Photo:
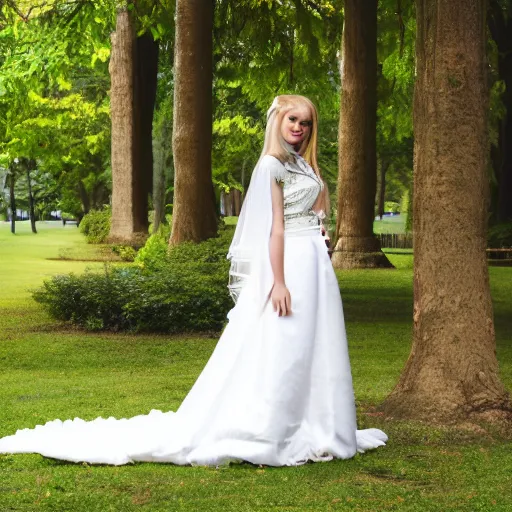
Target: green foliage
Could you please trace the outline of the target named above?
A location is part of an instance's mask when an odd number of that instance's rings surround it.
[[[155,270],[161,267],[167,256],[168,250],[169,248],[168,241],[170,230],[161,230],[157,233],[151,235],[147,240],[144,246],[139,250],[135,259],[135,263],[141,268],[150,271]]]
[[[399,208],[400,213],[404,215],[408,213],[410,200],[409,192],[407,189],[402,195]]]
[[[227,273],[229,265],[226,255],[233,233],[233,228],[223,228],[218,237],[198,244],[185,243],[168,250],[168,234],[163,230],[151,236],[137,256],[133,267],[106,267],[102,274],[90,272],[80,276],[73,275],[57,276],[44,283],[43,287],[34,293],[35,300],[43,304],[54,318],[67,321],[89,330],[123,330],[165,332],[169,333],[184,332],[217,331],[222,328],[227,312],[232,305],[227,289]],[[94,221],[99,218],[102,224],[104,212],[96,212],[88,222],[94,227]],[[133,249],[128,256],[134,257]]]
[[[228,265],[226,258],[227,253],[234,233],[235,225],[229,225],[225,226],[221,225],[218,237],[209,239],[198,244],[186,242],[174,247],[169,248],[168,242],[170,234],[170,226],[161,226],[159,232],[150,236],[143,247],[138,251],[135,263],[141,268],[148,271],[155,271],[163,268],[169,265],[196,265],[197,267],[206,269],[213,264],[218,265],[227,271]]]
[[[37,6],[22,2],[11,3],[4,10],[7,23],[0,25],[0,151],[9,166],[18,159],[24,158],[37,161],[38,194],[34,199],[39,210],[64,209],[76,216],[108,202],[110,147],[110,131],[108,59],[110,54],[109,35],[113,27],[115,4],[109,0],[95,0],[95,2],[44,2]]]
[[[93,210],[84,216],[80,224],[80,230],[85,236],[88,243],[104,243],[109,235],[111,223],[111,210],[108,206],[100,210]]]
[[[200,267],[195,264],[166,265],[160,271],[148,273],[136,267],[106,267],[103,273],[90,272],[79,276],[73,274],[54,277],[33,294],[34,299],[43,305],[54,318],[70,322],[88,330],[121,330],[175,333],[184,332],[219,331],[225,322],[226,314],[232,304],[226,287],[227,273],[219,266]]]
[[[497,224],[489,228],[488,233],[488,248],[508,248],[512,247],[512,222],[507,222],[498,224]]]
[[[112,245],[112,251],[119,256],[121,260],[126,261],[133,262],[137,255],[137,251],[132,246],[122,245]]]
[[[400,212],[400,205],[398,202],[390,201],[385,201],[384,206],[384,211],[387,212],[396,213]]]

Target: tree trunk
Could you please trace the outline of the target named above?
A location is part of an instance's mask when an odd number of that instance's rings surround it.
[[[173,151],[175,170],[173,220],[170,244],[174,245],[186,241],[199,242],[217,234],[217,223],[211,166],[212,132],[212,54],[213,0],[176,0],[175,70],[173,144]]]
[[[381,161],[380,170],[379,192],[378,197],[377,213],[382,221],[385,209],[386,176],[387,170],[390,164],[389,160],[386,158]]]
[[[140,128],[137,109],[135,81],[136,55],[135,35],[131,15],[127,9],[118,11],[116,31],[112,36],[112,51],[109,69],[111,77],[112,156],[112,220],[109,241],[138,245],[146,239],[148,226],[147,211],[147,187],[140,185],[146,181],[141,174],[139,135]]]
[[[485,250],[488,197],[487,159],[488,155],[487,126],[488,92],[486,84],[486,47],[485,0],[417,0],[417,35],[416,42],[417,76],[414,105],[415,155],[414,182],[414,305],[413,344],[410,356],[396,387],[383,405],[385,412],[392,416],[448,423],[479,415],[490,420],[502,415],[509,406],[508,397],[498,375],[492,307]]]
[[[342,54],[343,71],[342,78],[339,155],[337,241],[332,257],[333,267],[341,268],[393,267],[380,249],[380,245],[373,233],[374,210],[377,178],[376,171],[377,51],[377,0],[369,0],[363,3],[357,0],[345,0],[345,21],[343,33]]]
[[[242,203],[242,196],[241,192],[237,189],[233,189],[231,190],[233,205],[233,215],[238,216],[240,215]]]
[[[78,188],[81,204],[82,202],[82,206],[83,214],[85,215],[89,213],[91,209],[90,199],[85,186],[82,180],[79,180],[78,184]]]
[[[15,187],[15,174],[12,165],[10,169],[9,180],[9,195],[10,199],[11,219],[11,233],[15,235],[16,229],[16,210]]]
[[[35,161],[29,160],[26,164],[26,173],[28,193],[29,211],[30,220],[31,224],[31,229],[34,234],[37,234],[34,203],[34,198],[32,192],[32,184],[31,180],[30,171],[35,169],[36,165]]]
[[[158,126],[153,143],[154,157],[153,190],[154,221],[153,226],[153,233],[158,230],[165,217],[165,203],[167,183],[166,176],[166,168],[169,155],[169,140],[171,136],[171,127],[170,120],[163,118],[161,122]]]
[[[500,132],[499,144],[502,150],[502,162],[497,177],[498,183],[497,222],[512,222],[512,55],[508,55],[507,73],[508,77],[505,81],[507,89],[503,99],[507,111],[502,123],[502,128]]]
[[[498,0],[491,0],[490,7],[488,25],[493,38],[498,48],[498,65],[500,78],[505,84],[505,89],[502,99],[507,113],[501,121],[498,142],[498,148],[493,150],[493,161],[495,174],[497,182],[497,194],[495,208],[495,220],[499,222],[512,221],[512,96],[512,24],[508,15]],[[508,9],[512,8],[512,2],[508,0]]]
[[[138,195],[141,202],[136,204],[140,211],[136,215],[140,217],[147,216],[149,195],[153,193],[153,151],[152,147],[153,141],[153,118],[157,88],[158,59],[159,47],[150,34],[147,33],[137,38],[136,61],[136,92],[135,97],[137,106],[136,111],[139,129],[140,163],[140,171],[137,176],[139,183],[134,183],[135,188],[141,187],[145,193]]]

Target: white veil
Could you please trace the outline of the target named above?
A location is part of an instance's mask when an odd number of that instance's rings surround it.
[[[243,287],[250,283],[253,287],[257,298],[262,301],[262,307],[267,299],[273,284],[273,275],[270,264],[269,243],[272,221],[271,181],[276,178],[280,179],[284,172],[284,167],[277,159],[267,154],[276,118],[276,110],[278,106],[277,96],[267,112],[267,123],[264,146],[260,157],[253,172],[248,190],[244,201],[235,232],[227,257],[231,260],[228,288],[233,299],[236,302]]]

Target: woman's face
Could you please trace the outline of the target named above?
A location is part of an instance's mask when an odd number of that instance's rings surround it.
[[[309,108],[305,106],[291,109],[284,115],[281,126],[281,134],[285,141],[291,145],[297,150],[299,149],[303,141],[308,139],[311,132],[312,120],[312,116]]]

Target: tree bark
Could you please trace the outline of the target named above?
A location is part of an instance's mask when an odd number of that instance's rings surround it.
[[[80,200],[82,204],[83,215],[85,215],[89,213],[91,209],[90,199],[85,186],[82,180],[79,180],[77,185],[80,198]]]
[[[377,214],[382,221],[383,217],[385,208],[386,176],[387,170],[390,164],[389,159],[385,158],[381,161],[380,170],[380,175],[379,188],[377,210]]]
[[[28,193],[29,211],[30,221],[31,225],[31,229],[34,234],[37,234],[35,214],[34,201],[34,197],[32,191],[32,184],[31,179],[30,172],[36,168],[36,164],[34,160],[29,160],[26,164],[26,173]]]
[[[112,36],[112,51],[109,69],[111,76],[112,157],[112,220],[109,241],[137,245],[143,242],[147,235],[148,224],[147,213],[147,186],[141,185],[146,183],[140,163],[140,129],[137,102],[136,73],[136,52],[135,35],[131,15],[127,9],[119,10],[117,17],[116,31]]]
[[[173,129],[173,151],[175,170],[173,220],[170,244],[174,245],[186,241],[199,242],[217,234],[217,224],[211,166],[212,134],[212,78],[213,74],[212,57],[213,0],[177,0],[176,7],[175,64],[174,110]]]
[[[15,235],[16,229],[16,210],[15,187],[15,183],[16,179],[14,170],[12,165],[10,168],[9,181],[9,194],[11,214],[11,233]]]
[[[153,155],[153,118],[157,88],[158,59],[159,49],[158,44],[148,32],[136,39],[137,46],[136,53],[136,88],[135,97],[137,106],[136,111],[139,129],[140,163],[140,171],[137,175],[139,183],[135,183],[135,188],[142,187],[146,194],[139,194],[140,202],[137,206],[140,210],[136,215],[141,217],[148,214],[148,197],[153,191],[153,174],[154,170]]]
[[[342,77],[341,110],[339,134],[338,217],[336,231],[337,242],[332,257],[332,263],[335,268],[393,267],[380,249],[380,245],[373,233],[374,210],[377,178],[376,159],[377,62],[377,0],[369,0],[363,3],[357,0],[345,0],[345,24],[343,32],[342,55],[343,70]]]
[[[397,385],[383,405],[384,411],[392,416],[447,423],[459,421],[475,416],[491,420],[509,414],[510,406],[508,396],[498,376],[493,315],[485,250],[488,197],[487,159],[488,155],[487,124],[488,99],[485,50],[486,43],[485,0],[417,0],[417,29],[416,48],[417,70],[414,105],[415,153],[414,182],[414,295],[413,344],[411,353]]]

